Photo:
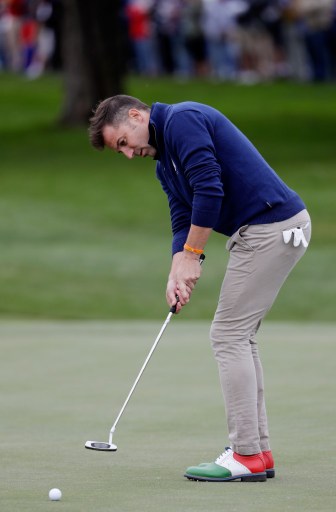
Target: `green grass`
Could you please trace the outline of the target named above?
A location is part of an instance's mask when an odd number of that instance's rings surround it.
[[[155,177],[154,165],[149,160],[129,162],[119,155],[95,152],[89,146],[85,129],[64,130],[56,122],[61,108],[62,92],[60,80],[56,77],[48,77],[32,82],[16,77],[1,75],[0,102],[0,244],[0,316],[4,318],[96,319],[157,318],[165,309],[165,287],[170,261],[170,224],[166,199]],[[209,103],[222,110],[249,136],[281,176],[302,195],[310,211],[313,222],[313,236],[311,247],[286,284],[269,317],[274,320],[290,319],[334,321],[335,273],[330,270],[334,267],[336,234],[335,168],[336,112],[335,87],[279,83],[247,87],[210,83],[205,81],[177,82],[165,79],[150,80],[130,78],[127,91],[149,103],[156,101],[173,102],[188,99]],[[207,247],[207,258],[202,279],[195,294],[194,305],[186,314],[190,318],[211,318],[216,304],[220,281],[226,265],[225,238],[214,234]]]
[[[44,512],[50,508],[66,512],[144,511],[148,512],[197,511],[268,512],[335,512],[334,458],[335,444],[334,427],[336,419],[334,403],[335,391],[334,367],[336,330],[333,324],[290,324],[265,323],[259,341],[264,364],[272,447],[276,461],[276,478],[261,484],[246,483],[206,484],[189,482],[182,477],[185,467],[215,458],[228,442],[217,370],[208,341],[208,323],[197,322],[192,324],[177,317],[172,320],[117,427],[113,440],[118,446],[117,453],[104,453],[85,450],[84,445],[87,439],[107,441],[109,431],[161,326],[158,322],[0,322],[2,352],[0,364],[1,452],[1,472],[0,490],[1,512]],[[48,490],[58,486],[63,492],[63,500],[56,505],[48,502]]]

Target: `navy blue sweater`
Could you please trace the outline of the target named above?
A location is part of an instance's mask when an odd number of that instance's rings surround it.
[[[282,181],[244,134],[221,113],[212,107],[194,102],[184,102],[172,105],[157,103],[152,104],[149,124],[151,137],[149,143],[157,148],[157,176],[168,198],[171,216],[173,236],[173,254],[183,249],[191,224],[203,227],[209,227],[230,237],[239,227],[249,224],[270,223],[281,221],[289,218],[305,208],[302,199]]]

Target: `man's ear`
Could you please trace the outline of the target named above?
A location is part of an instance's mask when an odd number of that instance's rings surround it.
[[[142,121],[143,117],[142,113],[138,110],[134,108],[133,108],[129,110],[128,115],[130,119],[138,121]]]

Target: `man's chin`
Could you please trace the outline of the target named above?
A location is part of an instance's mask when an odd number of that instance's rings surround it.
[[[145,157],[155,158],[156,153],[156,149],[155,148],[151,146],[148,146],[142,149],[142,155]]]
[[[147,152],[143,150],[142,150],[139,155],[140,157],[144,158],[148,157],[153,159],[154,157],[155,159],[156,152]]]

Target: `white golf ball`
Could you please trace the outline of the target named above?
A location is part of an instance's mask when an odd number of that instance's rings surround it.
[[[61,499],[62,495],[62,494],[61,490],[57,488],[54,488],[49,491],[49,499],[52,501],[59,501]]]

